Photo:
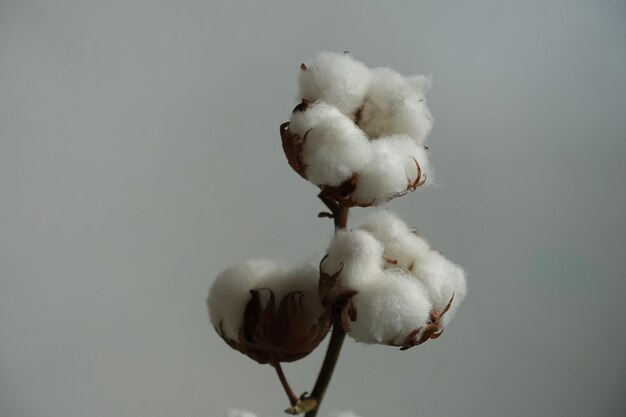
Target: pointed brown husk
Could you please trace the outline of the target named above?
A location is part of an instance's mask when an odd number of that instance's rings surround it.
[[[303,306],[303,300],[307,295],[303,292],[291,292],[284,296],[277,306],[275,294],[268,288],[250,290],[251,298],[245,308],[242,327],[240,328],[238,340],[227,338],[220,324],[216,331],[230,347],[248,356],[260,364],[295,361],[309,354],[323,339],[330,329],[330,319],[325,312],[320,315],[313,325]],[[267,299],[263,307],[262,294],[266,293]]]

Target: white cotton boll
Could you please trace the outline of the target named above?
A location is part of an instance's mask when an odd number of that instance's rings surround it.
[[[453,301],[449,309],[443,316],[441,320],[442,327],[446,326],[455,314],[456,310],[465,297],[467,292],[467,285],[464,271],[461,267],[446,259],[443,255],[436,251],[431,251],[428,257],[415,263],[412,269],[412,274],[420,280],[428,290],[430,299],[435,307],[441,312],[448,304],[454,294]]]
[[[388,261],[397,262],[397,266],[409,270],[417,260],[425,258],[430,252],[430,247],[427,241],[418,235],[412,230],[398,217],[388,210],[383,210],[369,216],[363,224],[359,226],[359,229],[366,230],[384,245],[384,256]]]
[[[363,63],[356,60],[349,54],[341,54],[330,52],[322,52],[305,63],[299,74],[299,91],[300,97],[313,101],[322,100],[336,107],[343,113],[351,118],[362,105],[364,97],[369,87],[371,72]]]
[[[318,273],[317,268],[312,265],[305,265],[297,267],[292,267],[276,261],[264,259],[246,261],[228,268],[218,275],[210,290],[207,302],[211,321],[215,328],[221,328],[224,332],[223,336],[234,340],[238,340],[246,305],[251,298],[250,289],[270,288],[278,301],[291,291],[303,291],[314,296],[303,298],[303,305],[313,323],[323,311],[318,301],[317,292]]]
[[[316,102],[309,105],[306,111],[294,111],[289,128],[291,132],[298,134],[302,139],[306,135],[301,157],[305,167],[305,175],[308,180],[319,186],[327,185],[336,186],[346,180],[368,163],[371,151],[367,137],[354,123],[351,119],[341,113],[338,109],[323,102]]]
[[[258,284],[277,272],[284,273],[285,267],[275,261],[264,259],[245,261],[240,264],[231,266],[218,275],[209,292],[208,303],[210,318],[214,327],[223,329],[225,337],[237,340],[246,304],[250,299],[250,289],[256,288]]]
[[[383,203],[390,199],[406,192],[414,183],[417,178],[418,172],[421,172],[421,178],[428,178],[430,174],[430,168],[425,150],[417,145],[407,136],[390,136],[371,142],[372,155],[370,161],[359,173],[356,185],[356,189],[350,197],[360,203],[371,203],[375,205]],[[418,163],[420,171],[416,168]]]
[[[357,289],[362,285],[370,280],[372,276],[380,272],[382,267],[383,259],[383,245],[370,234],[368,232],[360,230],[342,230],[337,232],[330,244],[328,249],[327,256],[322,263],[321,267],[321,271],[331,275],[341,270],[341,289]]]
[[[377,68],[372,71],[373,75],[371,85],[364,102],[360,115],[359,125],[364,132],[372,139],[395,134],[408,134],[419,146],[423,144],[433,125],[432,116],[426,106],[425,93],[430,83],[429,79],[423,76],[404,77],[390,68]]]
[[[357,341],[365,343],[371,343],[401,345],[404,339],[414,330],[427,324],[432,307],[425,287],[418,280],[399,269],[385,271],[377,276],[376,279],[364,286],[358,288],[358,292],[351,300],[356,313],[356,320],[351,323],[350,336]]]

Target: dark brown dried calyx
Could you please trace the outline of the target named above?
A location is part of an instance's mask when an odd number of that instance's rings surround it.
[[[306,166],[302,160],[302,153],[307,136],[310,131],[307,131],[303,137],[301,137],[297,134],[293,133],[289,130],[289,122],[285,122],[280,127],[280,132],[283,150],[292,169],[298,173],[302,178],[307,179],[305,172]]]
[[[425,326],[415,329],[405,338],[400,346],[401,350],[406,350],[412,347],[417,346],[431,339],[436,339],[443,333],[444,329],[441,327],[440,320],[449,309],[454,299],[454,293],[449,302],[443,310],[439,311],[437,308],[433,308],[430,313],[429,321]]]
[[[339,324],[345,333],[351,331],[351,322],[356,321],[357,317],[357,312],[352,303],[352,299],[358,292],[353,290],[333,291],[339,287],[341,274],[343,270],[343,264],[340,264],[340,269],[334,273],[330,274],[322,271],[322,266],[328,255],[326,255],[320,263],[319,296],[322,304],[333,321]]]
[[[303,305],[304,299],[308,295],[303,292],[291,292],[284,296],[277,307],[274,292],[267,288],[250,290],[251,298],[248,302],[244,311],[243,322],[239,332],[238,340],[227,338],[221,324],[216,330],[228,345],[253,359],[261,364],[295,361],[309,354],[323,339],[330,329],[330,319],[325,311],[313,320]]]

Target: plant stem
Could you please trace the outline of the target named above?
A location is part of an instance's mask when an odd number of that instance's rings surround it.
[[[330,340],[324,360],[312,392],[308,398],[315,401],[316,405],[314,409],[306,412],[305,417],[315,417],[322,401],[329,384],[345,338],[346,333],[338,322],[337,318],[333,316],[333,326]],[[329,209],[333,218],[336,232],[347,227],[349,208],[344,206],[320,193],[318,197]]]
[[[346,334],[338,323],[333,326],[331,337],[324,361],[311,395],[309,398],[311,398],[317,401],[317,405],[315,409],[310,411],[305,414],[305,417],[315,417],[323,399],[325,393],[327,389],[340,353],[341,348]]]
[[[329,216],[328,213],[320,213],[320,217],[326,217],[331,217],[334,220],[335,230],[343,229],[347,227],[348,217],[349,208],[342,206],[334,200],[328,197],[322,193],[318,193],[318,198],[327,206],[331,213],[331,215]]]
[[[292,406],[296,404],[300,400],[291,388],[281,367],[280,362],[272,363],[272,365],[276,371],[282,386]]]

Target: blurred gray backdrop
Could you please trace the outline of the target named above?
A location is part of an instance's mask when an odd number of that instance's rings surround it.
[[[624,293],[626,289],[626,4],[622,1],[486,1],[460,2],[286,1],[0,1],[0,417],[222,417],[230,407],[248,408],[265,417],[280,416],[287,403],[271,368],[258,365],[226,346],[210,327],[205,306],[206,292],[217,272],[240,260],[262,256],[301,261],[323,252],[331,235],[331,222],[315,217],[322,208],[314,188],[291,171],[281,150],[277,128],[294,106],[299,64],[320,50],[350,51],[370,66],[389,65],[401,72],[434,74],[434,85],[428,100],[437,122],[429,141],[439,185],[400,198],[389,205],[451,259],[466,267],[471,291],[444,337],[406,352],[347,341],[321,415],[333,409],[351,409],[364,417],[523,416],[626,416],[626,342]],[[311,357],[285,368],[297,391],[311,390],[326,342]],[[353,211],[353,225],[367,213],[361,209]]]

